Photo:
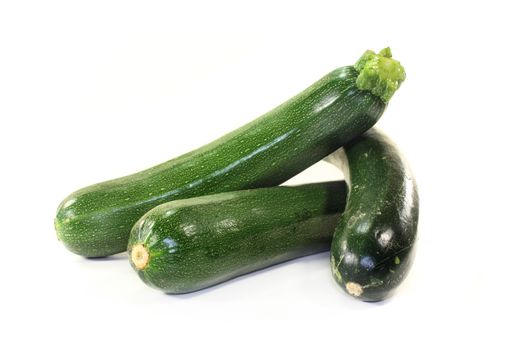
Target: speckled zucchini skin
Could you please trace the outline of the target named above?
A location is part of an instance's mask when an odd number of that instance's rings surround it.
[[[345,174],[346,181],[350,185],[348,199],[345,210],[334,234],[331,249],[331,263],[333,276],[339,285],[348,293],[362,300],[369,301],[377,301],[385,299],[405,278],[412,264],[414,256],[419,212],[419,204],[417,186],[408,166],[395,146],[386,136],[375,130],[371,130],[329,157],[328,160],[342,169]]]
[[[160,204],[173,200],[229,191],[278,185],[305,169],[373,126],[383,113],[385,103],[370,92],[359,90],[356,86],[357,72],[351,65],[334,70],[304,91],[256,120],[199,149],[144,171],[128,176],[89,186],[71,194],[59,205],[55,220],[57,236],[70,251],[86,257],[101,257],[125,251],[132,226],[147,211]]]
[[[143,216],[132,229],[128,250],[131,263],[144,283],[168,293],[185,293],[199,290],[247,273],[261,269],[284,261],[329,249],[332,235],[346,203],[346,186],[344,181],[304,185],[296,187],[274,187],[223,193],[174,201],[156,207]],[[149,261],[144,269],[138,269],[133,262],[131,250],[135,245],[143,245],[149,253]]]

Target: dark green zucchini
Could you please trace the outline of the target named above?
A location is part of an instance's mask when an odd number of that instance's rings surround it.
[[[407,164],[394,144],[384,135],[375,130],[371,130],[328,157],[329,161],[339,166],[345,174],[346,180],[350,187],[346,208],[334,234],[331,249],[331,264],[333,276],[339,285],[350,294],[365,301],[378,301],[386,298],[405,278],[413,262],[419,211],[419,204],[417,186]]]
[[[131,264],[145,283],[168,293],[187,293],[208,287],[241,275],[301,256],[328,250],[334,230],[346,203],[346,187],[344,181],[304,185],[296,187],[274,187],[223,193],[173,201],[159,206],[146,213],[132,228],[128,249]]]
[[[368,50],[355,66],[342,67],[333,71],[298,95],[250,123],[201,148],[149,169],[135,174],[86,187],[68,196],[59,206],[55,220],[57,235],[67,248],[77,254],[89,257],[101,257],[125,251],[132,226],[147,211],[160,204],[173,200],[229,191],[279,185],[324,157],[373,126],[383,113],[387,102],[404,78],[404,70],[398,62],[390,58],[390,50],[383,50],[378,55]]]

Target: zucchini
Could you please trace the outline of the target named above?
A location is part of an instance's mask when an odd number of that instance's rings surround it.
[[[128,249],[130,263],[145,283],[168,293],[186,293],[202,289],[250,272],[301,256],[328,250],[334,230],[346,203],[346,187],[344,181],[339,181],[291,187],[274,187],[230,192],[173,201],[156,207],[144,215],[135,225],[131,232]]]
[[[138,173],[86,187],[68,196],[59,206],[55,220],[56,235],[71,252],[87,257],[101,257],[125,251],[132,226],[146,212],[158,205],[173,200],[229,191],[279,185],[324,157],[373,126],[381,116],[389,99],[404,79],[404,71],[399,62],[391,59],[390,50],[386,49],[377,54],[368,50],[354,66],[346,66],[333,71],[296,96],[261,117],[209,144],[179,157]]]
[[[334,234],[331,246],[331,267],[334,278],[341,287],[351,295],[365,301],[378,301],[387,298],[408,274],[414,258],[419,211],[419,203],[417,186],[408,166],[397,148],[386,136],[375,130],[371,130],[326,158],[343,170],[349,189],[348,201],[344,212]]]

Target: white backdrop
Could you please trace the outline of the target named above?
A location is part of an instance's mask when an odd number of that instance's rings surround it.
[[[2,271],[0,294],[3,348],[41,347],[68,348],[187,348],[199,346],[234,348],[386,347],[392,348],[482,346],[523,347],[518,319],[524,314],[523,251],[524,247],[523,208],[523,111],[524,75],[523,12],[515,1],[441,1],[436,3],[395,1],[324,1],[318,5],[302,2],[195,1],[190,5],[145,1],[6,1],[0,2],[0,112]],[[407,80],[394,97],[378,126],[393,138],[409,160],[419,185],[421,202],[418,251],[415,264],[407,280],[391,299],[373,305],[348,298],[332,280],[327,253],[300,259],[228,282],[204,291],[182,296],[167,296],[142,284],[123,255],[101,260],[87,260],[69,253],[56,239],[52,223],[57,205],[69,192],[89,184],[141,170],[198,147],[268,111],[335,68],[353,63],[367,49],[378,50],[388,45],[407,70]],[[336,169],[320,163],[291,181],[295,183],[342,178]]]

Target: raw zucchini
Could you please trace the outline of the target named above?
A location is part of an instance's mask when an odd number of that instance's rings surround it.
[[[203,147],[154,167],[135,174],[86,187],[68,196],[59,206],[55,220],[57,236],[70,251],[88,257],[101,257],[125,251],[132,226],[147,211],[160,204],[173,200],[229,191],[278,185],[305,169],[373,126],[382,114],[388,101],[405,77],[402,66],[391,58],[390,51],[386,49],[377,54],[368,50],[354,66],[346,66],[333,71],[296,96],[261,117],[242,127]]]
[[[408,166],[395,146],[386,136],[375,130],[371,130],[331,155],[328,160],[342,169],[349,187],[348,201],[345,210],[334,234],[331,246],[331,262],[332,274],[339,285],[351,295],[365,301],[378,301],[384,299],[404,280],[413,262],[419,211],[419,204],[417,186]]]
[[[346,203],[346,187],[344,181],[304,185],[296,187],[274,187],[230,192],[173,201],[156,207],[144,215],[132,229],[128,249],[131,264],[146,284],[169,293],[186,293],[205,288],[241,275],[301,256],[328,250],[334,230]]]

